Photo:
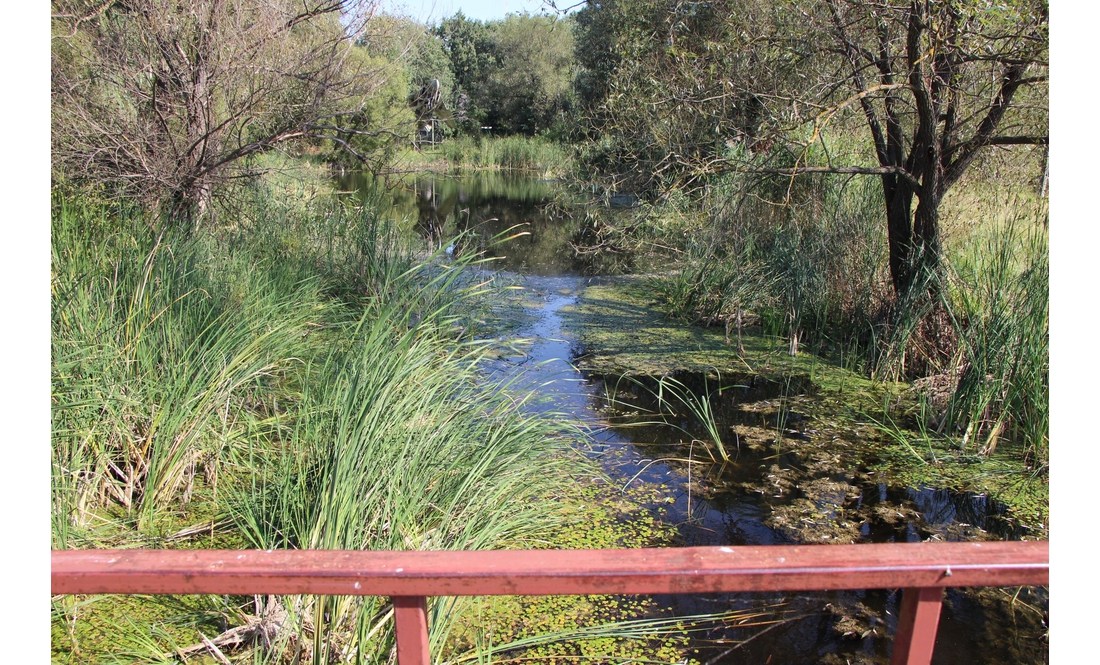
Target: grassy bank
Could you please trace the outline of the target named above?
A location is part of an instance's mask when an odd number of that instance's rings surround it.
[[[462,136],[446,139],[437,146],[424,146],[417,150],[408,150],[400,154],[394,161],[392,168],[399,171],[431,171],[447,173],[459,173],[476,170],[489,170],[504,169],[525,171],[542,178],[561,178],[572,171],[572,159],[569,148],[560,143],[540,137],[528,137],[521,135],[503,137],[483,136]]]
[[[545,532],[567,518],[552,499],[574,487],[576,474],[592,471],[561,442],[571,434],[547,420],[527,414],[505,385],[485,381],[479,366],[491,347],[474,339],[488,286],[466,282],[461,267],[415,261],[397,230],[378,223],[369,211],[316,200],[311,210],[255,201],[251,213],[230,228],[191,235],[152,231],[147,215],[133,208],[58,195],[53,212],[52,458],[53,544],[55,548],[150,547],[195,548],[247,546],[269,548],[429,549],[525,547],[543,543]],[[61,662],[156,661],[251,618],[278,624],[276,649],[260,660],[294,652],[321,663],[355,654],[364,662],[386,662],[392,642],[392,621],[379,599],[319,598],[242,599],[234,598],[154,599],[97,597],[57,599],[53,619],[53,656]],[[442,643],[461,608],[452,602],[433,603],[433,642]]]
[[[675,319],[700,326],[721,328],[730,344],[739,345],[743,326],[758,326],[766,335],[784,338],[790,356],[810,352],[868,376],[893,381],[914,381],[924,403],[924,428],[962,451],[988,453],[1004,442],[1015,446],[1029,467],[1044,470],[1048,459],[1048,244],[1046,202],[1028,194],[1027,182],[1002,182],[982,170],[958,186],[943,203],[943,269],[908,302],[896,302],[890,282],[880,181],[823,174],[797,178],[727,174],[693,196],[678,195],[596,223],[586,240],[592,251],[661,257],[669,267],[648,286],[660,309]],[[843,155],[842,146],[830,146],[830,152]]]

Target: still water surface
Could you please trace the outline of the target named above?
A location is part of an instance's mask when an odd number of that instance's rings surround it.
[[[641,411],[655,409],[655,399],[643,384],[624,388],[620,378],[581,373],[571,362],[585,351],[576,343],[563,313],[599,275],[601,266],[577,254],[571,244],[584,222],[556,202],[563,195],[555,183],[498,173],[466,178],[420,177],[385,183],[350,174],[340,181],[341,189],[359,191],[393,219],[414,223],[428,250],[450,248],[454,253],[479,251],[496,259],[492,266],[518,280],[535,296],[528,323],[516,334],[530,341],[523,354],[506,360],[495,370],[516,377],[517,388],[537,393],[530,407],[570,417],[589,437],[587,448],[617,484],[648,483],[661,489],[666,518],[678,527],[680,545],[761,545],[799,543],[806,532],[778,524],[774,514],[798,501],[813,501],[827,518],[832,508],[859,517],[853,542],[917,542],[928,539],[1014,538],[1020,536],[998,516],[1004,509],[985,497],[933,488],[896,486],[861,469],[816,468],[798,454],[741,448],[731,465],[705,467],[673,461],[684,457],[685,430],[694,437],[705,438],[702,424],[683,414],[673,419],[680,428],[609,419],[607,396],[612,389],[620,403]],[[887,663],[900,603],[899,589],[824,594],[726,594],[661,597],[657,600],[682,615],[782,604],[783,622],[754,638],[761,628],[719,630],[696,641],[701,663]],[[1014,590],[950,590],[946,593],[933,663],[1047,663],[1047,649],[1038,615],[1019,603],[1023,601],[1047,615],[1047,590],[1023,590],[1015,604],[1008,601]],[[775,409],[759,408],[790,398],[790,387],[764,384],[724,391],[711,402],[720,422],[775,428]],[[828,435],[828,428],[785,408],[784,423],[790,434],[807,440]],[[707,379],[687,375],[676,377],[700,394],[713,386],[698,384]],[[795,480],[785,490],[774,478],[786,472]],[[745,376],[730,381],[745,385]]]

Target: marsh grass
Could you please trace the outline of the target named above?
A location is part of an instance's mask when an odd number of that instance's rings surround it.
[[[531,171],[547,176],[563,174],[569,170],[571,161],[566,149],[562,144],[537,137],[515,135],[504,137],[460,137],[444,142],[441,147],[441,152],[451,164],[458,168],[498,168]]]
[[[774,304],[780,281],[761,262],[754,259],[749,251],[742,254],[728,254],[719,249],[694,243],[689,246],[682,268],[671,276],[650,279],[651,287],[672,315],[706,325],[720,323],[725,326],[726,343],[731,344],[731,330],[735,330],[738,353],[744,357],[744,350],[742,333],[747,312],[760,311]]]
[[[827,176],[797,180],[730,176],[716,183],[708,192],[703,203],[708,215],[703,231],[690,235],[678,272],[654,280],[653,288],[668,313],[704,325],[725,325],[728,340],[733,329],[741,330],[747,317],[759,323],[765,333],[785,338],[790,356],[798,355],[808,343],[815,352],[851,349],[854,342],[866,338],[886,301],[884,238],[875,215],[879,193],[874,182]]]
[[[204,525],[221,524],[216,542],[237,538],[237,546],[360,549],[488,549],[524,546],[560,519],[548,498],[591,465],[569,455],[562,428],[524,410],[508,385],[486,379],[481,367],[493,344],[476,339],[477,320],[491,301],[495,282],[470,267],[476,256],[450,263],[416,259],[396,229],[377,221],[368,207],[321,201],[311,212],[262,200],[234,226],[185,236],[154,231],[140,210],[58,195],[53,216],[52,520],[54,548],[203,545],[172,533],[206,533]],[[392,614],[377,598],[278,598],[281,645],[319,663],[347,659],[385,663],[392,647]],[[168,639],[142,631],[142,640],[87,644],[81,660],[157,660],[195,632]],[[55,636],[74,645],[89,631],[82,618],[96,616],[93,608],[62,602],[56,606]],[[438,600],[432,602],[432,642],[441,648],[462,601]],[[148,621],[171,610],[148,606]]]
[[[687,241],[679,270],[652,280],[652,288],[667,313],[700,325],[726,325],[727,336],[748,317],[760,324],[762,334],[785,338],[791,356],[807,349],[817,354],[842,356],[845,366],[883,381],[945,378],[950,395],[931,404],[930,424],[938,435],[959,437],[958,448],[990,453],[1002,438],[1020,442],[1026,458],[1045,466],[1048,425],[1048,260],[1046,206],[1033,195],[1007,192],[1004,186],[975,179],[945,202],[944,221],[946,252],[941,273],[929,273],[906,301],[896,303],[889,288],[880,187],[875,179],[848,179],[835,176],[790,179],[732,176],[716,182],[704,197],[710,217]]]
[[[988,452],[995,447],[997,438],[1007,424],[1015,427],[1027,447],[1041,464],[1046,462],[1049,424],[1049,249],[1045,228],[1024,219],[1022,224],[1010,227],[1005,235],[991,240],[978,257],[988,260],[985,266],[961,263],[956,267],[963,286],[958,297],[968,324],[963,338],[965,366],[949,407],[946,422],[955,425],[969,419],[966,429],[971,436],[986,425],[988,433],[983,448]]]
[[[56,213],[53,234],[53,410],[55,513],[55,536],[65,542],[75,526],[87,524],[91,510],[112,503],[119,505],[144,529],[155,513],[190,497],[199,468],[215,460],[230,437],[230,412],[252,385],[282,371],[300,351],[304,335],[319,312],[301,304],[317,298],[318,283],[281,272],[255,272],[230,257],[212,255],[201,240],[179,240],[135,228],[140,223],[127,211],[120,218],[130,222],[109,233],[99,211],[74,208],[62,201]]]
[[[393,168],[398,172],[429,171],[458,173],[475,170],[511,170],[524,171],[545,178],[559,178],[573,171],[573,161],[570,146],[544,137],[531,137],[516,135],[499,137],[487,135],[474,136],[463,135],[446,139],[436,147],[405,151],[395,159]]]
[[[249,543],[259,548],[439,550],[444,549],[488,549],[523,545],[527,539],[555,522],[555,512],[537,500],[566,479],[567,458],[552,426],[525,413],[500,390],[505,386],[480,383],[477,366],[486,349],[478,344],[442,354],[431,330],[422,326],[395,337],[386,329],[387,311],[370,309],[353,329],[354,345],[327,358],[313,387],[304,397],[300,416],[288,439],[254,451],[256,457],[273,460],[266,477],[239,491],[233,510]],[[355,624],[360,637],[377,627],[354,618],[377,614],[377,600],[349,598],[317,600],[312,624],[346,629]],[[441,646],[461,600],[432,601],[432,643]]]
[[[880,351],[874,365],[876,375],[888,379],[914,378],[921,405],[917,426],[925,440],[926,428],[939,437],[954,437],[957,450],[989,455],[1002,439],[1016,442],[1030,468],[1045,468],[1049,443],[1049,257],[1045,229],[1027,222],[972,246],[961,258],[945,267],[943,273],[932,277],[909,308],[900,309],[882,330]]]

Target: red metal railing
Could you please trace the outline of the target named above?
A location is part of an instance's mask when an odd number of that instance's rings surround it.
[[[215,550],[115,550],[54,551],[52,557],[52,593],[57,594],[298,594],[391,596],[394,600],[399,665],[429,664],[426,600],[430,596],[515,595],[660,594],[905,588],[891,663],[930,663],[944,587],[1047,585],[1049,581],[1049,543],[1043,542],[1011,542],[722,547],[615,550],[433,551]]]

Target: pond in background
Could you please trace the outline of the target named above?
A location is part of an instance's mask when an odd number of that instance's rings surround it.
[[[338,178],[339,187],[378,207],[385,218],[413,224],[429,252],[452,247],[455,254],[481,252],[493,262],[484,267],[531,275],[590,275],[602,272],[602,266],[590,256],[578,254],[571,245],[582,224],[561,201],[568,195],[564,187],[555,181],[537,180],[521,173],[493,171],[458,177],[429,174],[377,177],[367,173],[347,173]]]

